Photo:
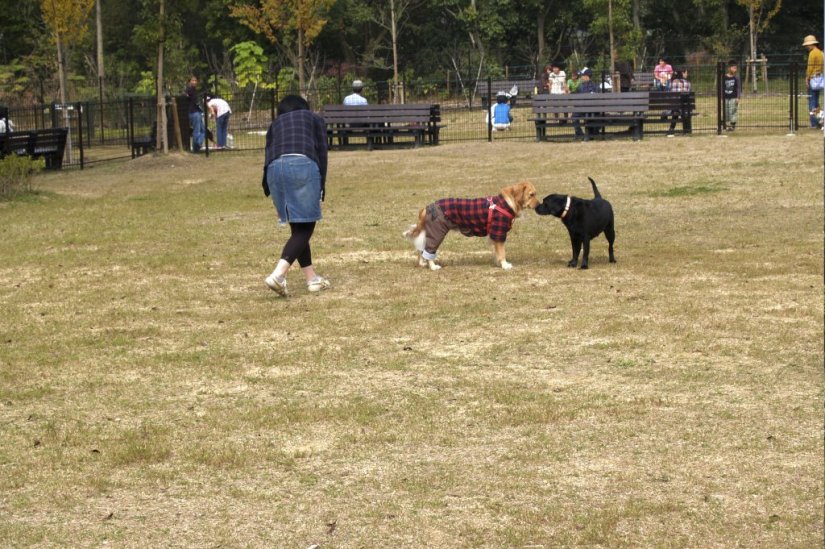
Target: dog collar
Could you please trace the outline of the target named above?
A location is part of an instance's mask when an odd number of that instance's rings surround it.
[[[566,204],[564,210],[560,216],[560,219],[564,219],[568,213],[571,203],[571,198],[568,194],[566,201]]]

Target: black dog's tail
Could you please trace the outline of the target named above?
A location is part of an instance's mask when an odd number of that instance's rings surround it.
[[[595,198],[602,198],[594,180],[590,177],[588,175],[588,178],[591,183]]]

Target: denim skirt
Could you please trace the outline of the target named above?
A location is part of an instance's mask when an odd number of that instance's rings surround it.
[[[297,223],[318,221],[322,218],[320,205],[321,195],[321,181],[319,168],[314,160],[302,155],[284,155],[271,162],[267,168],[267,184],[280,221]]]

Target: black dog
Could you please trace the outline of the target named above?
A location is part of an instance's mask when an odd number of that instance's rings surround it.
[[[581,269],[588,269],[590,241],[604,231],[609,245],[609,262],[616,263],[613,246],[615,238],[614,221],[613,211],[610,203],[602,198],[593,179],[589,177],[595,197],[592,201],[566,195],[552,194],[545,197],[542,203],[534,210],[540,215],[552,215],[560,218],[568,230],[571,240],[573,257],[568,263],[568,267],[577,267],[578,259],[583,244],[584,252]]]

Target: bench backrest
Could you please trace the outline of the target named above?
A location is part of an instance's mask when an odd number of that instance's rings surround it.
[[[23,155],[24,154],[29,154],[32,149],[32,136],[31,132],[25,131],[21,131],[17,132],[11,132],[0,134],[0,144],[3,144],[0,148],[0,154],[7,154],[14,153]]]
[[[24,151],[28,154],[32,154],[37,149],[48,149],[61,150],[65,148],[68,132],[67,128],[46,128],[48,129],[26,130],[0,134],[0,142],[3,146],[2,149],[5,152],[16,151]]]
[[[644,112],[648,110],[648,92],[628,92],[618,94],[610,93],[576,94],[544,94],[533,97],[532,102],[533,113],[539,116],[556,113],[571,113],[632,112]]]
[[[59,150],[65,148],[65,144],[67,139],[67,128],[52,128],[48,129],[33,130],[34,146],[36,148],[55,148]]]
[[[633,84],[636,89],[645,90],[650,89],[653,85],[655,80],[653,72],[634,72],[633,76],[634,80]]]
[[[349,106],[335,104],[324,106],[321,114],[327,125],[334,124],[361,124],[366,123],[397,124],[427,124],[440,119],[440,110],[437,105],[425,104],[414,104],[392,105],[388,104]]]
[[[696,108],[696,99],[695,92],[684,92],[650,91],[649,107],[651,111],[658,111],[681,110],[694,111]]]
[[[539,81],[534,79],[528,79],[526,80],[495,80],[491,81],[492,90],[488,88],[488,84],[486,80],[480,80],[477,84],[477,94],[481,96],[487,96],[489,91],[493,96],[500,91],[502,91],[508,94],[514,85],[518,87],[518,93],[517,97],[524,98],[528,98],[534,95],[534,89],[538,89],[539,93],[543,90]]]

